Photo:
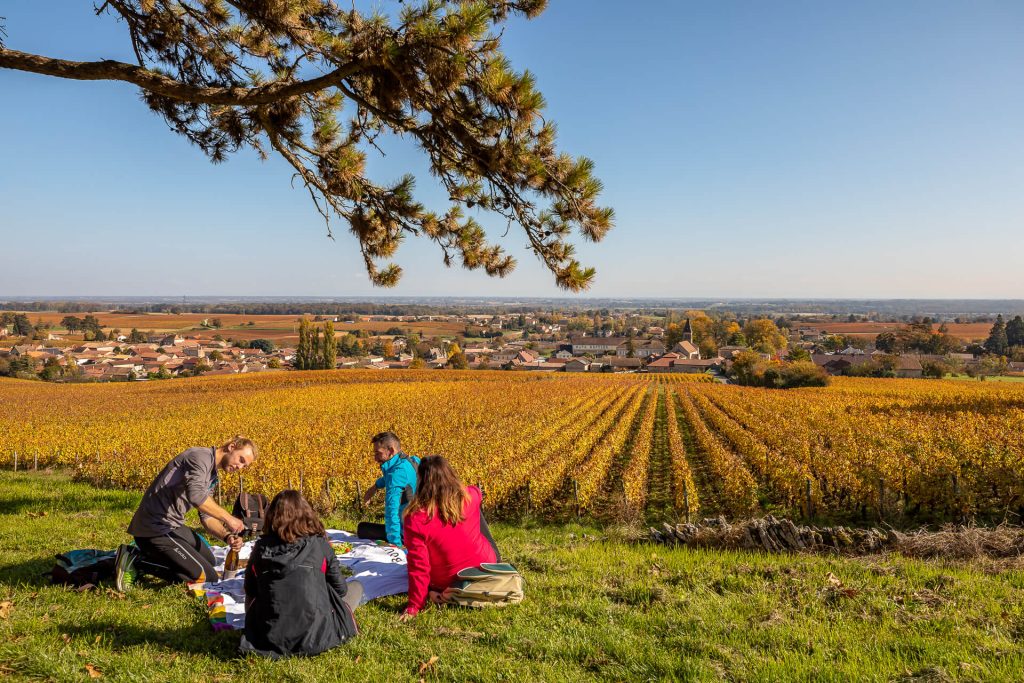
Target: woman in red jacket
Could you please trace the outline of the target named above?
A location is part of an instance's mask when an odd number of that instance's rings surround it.
[[[404,622],[416,615],[427,604],[429,592],[441,592],[454,583],[459,572],[464,569],[498,561],[500,556],[483,519],[481,490],[473,486],[463,486],[447,460],[441,456],[434,455],[423,458],[418,467],[418,487],[413,499],[404,511],[403,532],[406,549],[409,581],[408,603],[401,617]]]

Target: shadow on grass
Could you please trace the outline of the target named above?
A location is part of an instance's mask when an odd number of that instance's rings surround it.
[[[96,512],[101,511],[109,512],[133,510],[138,501],[122,492],[111,491],[91,493],[87,496],[76,497],[67,495],[53,496],[42,493],[38,496],[21,496],[0,498],[0,515],[17,515],[44,511],[55,514],[66,513]]]
[[[120,622],[99,620],[87,623],[75,622],[65,622],[58,625],[59,631],[73,637],[80,637],[90,642],[100,638],[104,641],[104,646],[114,652],[144,646],[163,648],[171,652],[206,655],[226,659],[233,659],[239,656],[237,649],[241,636],[241,631],[228,631],[214,632],[206,620],[187,625],[154,624],[142,626]]]
[[[44,557],[39,558],[19,563],[0,565],[0,584],[13,585],[20,584],[34,586],[47,586],[51,585],[49,573],[56,561],[55,557]]]

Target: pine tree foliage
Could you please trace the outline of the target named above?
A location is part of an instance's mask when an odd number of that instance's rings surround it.
[[[1017,314],[1010,322],[1006,323],[1006,330],[1007,342],[1010,347],[1015,347],[1024,346],[1024,318]]]
[[[145,103],[217,163],[243,148],[255,149],[261,156],[279,155],[287,161],[331,231],[331,220],[340,218],[356,237],[371,281],[383,287],[397,284],[402,268],[390,261],[405,236],[423,236],[440,246],[443,262],[505,277],[516,263],[467,212],[476,209],[523,228],[528,246],[551,271],[558,286],[575,291],[587,288],[596,274],[577,260],[572,235],[599,242],[613,225],[613,211],[597,204],[602,187],[588,158],[570,156],[557,149],[555,124],[543,116],[545,102],[530,72],[515,70],[501,51],[501,32],[510,15],[533,18],[543,11],[547,0],[424,0],[382,4],[386,11],[365,12],[327,0],[106,0],[96,13],[117,17],[129,33],[137,62],[76,62],[0,48],[0,67],[80,80],[122,80],[140,86]],[[366,175],[367,153],[379,149],[384,133],[408,138],[428,157],[431,174],[448,192],[450,203],[437,212],[415,200],[415,179],[409,175],[390,183],[375,182]]]
[[[990,333],[984,344],[985,349],[990,353],[1001,356],[1007,354],[1009,349],[1006,326],[1002,315],[1000,314],[991,328]]]

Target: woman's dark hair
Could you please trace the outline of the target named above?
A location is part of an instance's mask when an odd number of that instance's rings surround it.
[[[298,491],[289,489],[282,491],[276,495],[266,511],[266,527],[286,543],[291,543],[301,538],[309,536],[326,536],[326,531],[319,517],[309,504]]]
[[[416,494],[403,513],[407,517],[419,509],[425,510],[428,519],[436,517],[444,524],[455,525],[465,519],[463,510],[469,499],[469,495],[453,469],[444,457],[437,455],[423,457],[418,467]]]

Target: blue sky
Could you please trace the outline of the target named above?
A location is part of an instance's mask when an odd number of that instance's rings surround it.
[[[605,186],[604,202],[617,210],[617,226],[601,244],[580,244],[582,261],[599,269],[592,296],[741,297],[1024,297],[1024,78],[1024,2],[718,2],[556,0],[536,21],[513,21],[505,33],[505,50],[515,66],[534,72],[565,151],[591,157]],[[3,237],[0,295],[477,295],[552,296],[561,294],[513,229],[479,217],[519,262],[518,270],[503,280],[443,267],[433,245],[410,238],[397,253],[406,275],[396,290],[378,290],[367,283],[353,238],[339,225],[332,243],[303,190],[291,188],[285,163],[244,153],[217,167],[150,113],[127,83],[73,82],[0,70],[0,227]],[[79,0],[0,1],[10,48],[73,59],[131,59],[123,27]],[[410,171],[421,177],[417,195],[429,205],[444,208],[419,155],[400,143],[369,163],[370,174],[383,181]]]

